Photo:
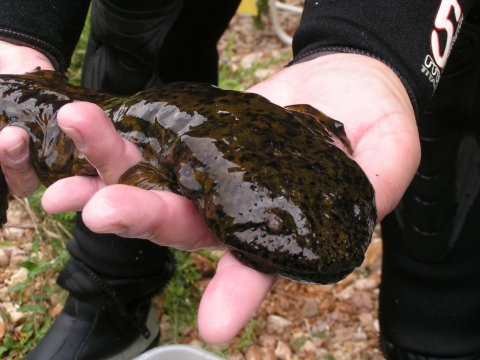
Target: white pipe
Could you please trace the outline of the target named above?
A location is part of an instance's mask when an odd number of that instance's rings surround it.
[[[278,13],[277,9],[289,11],[300,14],[302,13],[303,9],[297,7],[284,4],[279,2],[275,0],[269,0],[268,4],[269,6],[269,10],[274,29],[277,35],[285,44],[290,45],[292,44],[292,37],[290,36],[284,31],[279,22]]]
[[[302,14],[303,10],[303,8],[290,5],[286,4],[276,1],[275,3],[277,8],[281,10],[289,11],[298,14]]]

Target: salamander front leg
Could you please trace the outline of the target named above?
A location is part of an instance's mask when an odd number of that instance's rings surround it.
[[[170,191],[175,193],[179,192],[176,186],[176,182],[170,179],[163,167],[154,166],[150,163],[146,161],[142,161],[127,170],[123,173],[118,181],[119,184],[131,185],[137,187],[148,190],[163,190]]]

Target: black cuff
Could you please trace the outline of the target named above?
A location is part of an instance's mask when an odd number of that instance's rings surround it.
[[[20,45],[28,46],[45,54],[57,70],[64,72],[70,64],[71,57],[83,29],[90,2],[90,0],[51,0],[47,1],[39,0],[24,0],[20,2],[15,0],[2,0],[2,9],[0,13],[0,39]]]

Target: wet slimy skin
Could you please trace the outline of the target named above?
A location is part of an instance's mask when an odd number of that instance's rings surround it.
[[[90,101],[102,107],[121,136],[136,144],[144,160],[124,173],[118,182],[148,189],[161,189],[182,195],[193,201],[203,214],[208,226],[216,237],[225,244],[241,262],[261,272],[277,274],[297,281],[326,284],[339,281],[361,264],[375,226],[377,216],[373,188],[365,174],[348,153],[352,151],[341,123],[331,119],[308,105],[295,105],[284,108],[273,104],[259,95],[223,90],[207,84],[180,83],[168,84],[121,98],[70,85],[56,72],[38,71],[27,75],[0,75],[0,128],[17,125],[30,133],[30,148],[33,165],[40,180],[47,186],[59,179],[78,174],[94,174],[93,170],[57,124],[56,115],[61,106],[74,101]],[[8,189],[2,174],[0,180],[0,222],[5,223]]]

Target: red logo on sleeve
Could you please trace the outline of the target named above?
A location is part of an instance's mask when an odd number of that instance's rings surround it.
[[[431,34],[431,48],[432,54],[426,56],[422,67],[422,72],[430,79],[435,89],[439,82],[441,71],[445,66],[452,47],[457,37],[463,21],[463,12],[457,0],[442,0],[434,22],[434,28]]]

